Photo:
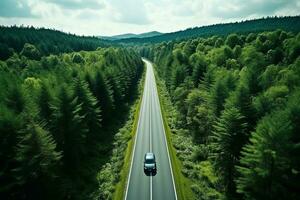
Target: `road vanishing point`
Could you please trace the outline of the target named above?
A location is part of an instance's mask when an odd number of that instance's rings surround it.
[[[146,74],[143,94],[140,111],[138,125],[135,140],[130,169],[125,196],[125,200],[177,200],[177,198],[169,153],[165,133],[161,111],[152,63],[144,58],[143,61],[146,65]],[[143,169],[144,155],[148,152],[152,152],[156,155],[157,173],[155,176],[145,176]]]

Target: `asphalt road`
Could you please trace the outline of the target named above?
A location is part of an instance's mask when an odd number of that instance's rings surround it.
[[[146,76],[142,102],[140,112],[138,125],[133,153],[126,192],[125,200],[176,200],[177,198],[174,183],[173,175],[171,169],[171,165],[168,152],[163,124],[157,90],[152,65],[149,61],[143,59],[147,66]],[[143,167],[144,156],[146,152],[152,152],[156,155],[157,169],[157,174],[154,176],[147,176],[144,174]]]

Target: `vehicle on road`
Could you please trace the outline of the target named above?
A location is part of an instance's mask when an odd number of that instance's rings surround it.
[[[148,176],[153,175],[155,176],[157,172],[157,168],[156,164],[155,155],[154,153],[149,152],[145,154],[144,161],[144,173]]]

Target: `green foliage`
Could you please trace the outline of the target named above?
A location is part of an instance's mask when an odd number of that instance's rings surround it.
[[[99,47],[104,47],[108,46],[110,42],[102,40],[98,38],[94,37],[77,36],[72,34],[69,34],[55,30],[43,28],[26,27],[22,26],[19,27],[15,26],[8,27],[4,26],[0,26],[0,59],[5,60],[12,56],[13,52],[19,53],[22,51],[24,56],[28,56],[28,58],[38,60],[40,59],[41,55],[60,54],[60,53],[76,51],[87,50],[95,50]]]
[[[135,98],[136,86],[143,70],[142,62],[137,54],[129,49],[113,48],[109,50],[103,48],[96,51],[54,55],[43,57],[36,57],[35,51],[40,51],[32,45],[26,45],[21,55],[16,53],[5,61],[0,61],[0,133],[1,143],[0,161],[0,199],[91,199],[98,189],[97,175],[100,169],[109,159],[110,153],[114,147],[113,142],[114,135],[122,124],[128,113],[128,105]],[[105,112],[106,124],[102,119]],[[116,108],[118,115],[112,115]],[[111,58],[105,61],[105,56]],[[116,174],[119,168],[115,167]],[[118,101],[115,105],[114,99]]]
[[[7,44],[0,43],[0,58],[1,60],[5,60],[11,56],[12,56],[13,52],[13,49],[9,48]]]
[[[228,108],[230,109],[225,109],[214,127],[212,139],[212,143],[214,151],[213,158],[215,161],[215,165],[217,170],[221,175],[224,182],[226,194],[230,198],[235,195],[235,191],[236,187],[234,183],[234,178],[238,175],[235,169],[235,165],[239,163],[239,158],[241,149],[247,140],[246,129],[247,125],[244,121],[243,117],[244,118],[236,108]]]
[[[260,121],[255,131],[250,138],[250,143],[244,147],[242,153],[241,164],[236,167],[241,174],[241,175],[237,180],[238,192],[243,194],[246,199],[299,199],[299,158],[295,155],[299,154],[299,138],[298,134],[299,128],[299,95],[296,95],[289,103],[287,108],[283,110],[278,110],[267,116]]]
[[[224,104],[225,100],[228,96],[229,92],[228,91],[228,87],[227,89],[226,84],[224,80],[225,79],[217,79],[217,82],[212,86],[210,98],[211,98],[211,102],[214,112],[215,115],[218,116],[219,116],[221,112],[224,108]]]
[[[190,65],[193,66],[192,79],[192,80],[196,87],[199,85],[201,79],[202,81],[204,77],[204,75],[205,71],[206,73],[207,67],[207,63],[205,59],[204,55],[203,55],[199,53],[194,53],[194,54],[190,56],[189,61]]]
[[[85,61],[83,57],[82,58],[81,54],[77,53],[74,53],[72,57],[72,62],[77,63],[84,63]]]
[[[82,109],[82,105],[78,101],[78,97],[73,97],[72,93],[71,95],[67,86],[62,86],[57,97],[57,102],[52,106],[53,112],[51,123],[51,130],[57,143],[58,149],[63,152],[63,162],[67,172],[72,174],[76,174],[80,168],[80,160],[85,156],[84,145],[87,134],[87,127],[83,120],[84,116],[79,114]]]
[[[149,59],[153,59],[157,66],[159,78],[164,80],[169,94],[164,94],[173,101],[165,105],[167,110],[170,114],[168,122],[173,133],[172,142],[182,163],[181,173],[193,182],[190,188],[198,199],[298,199],[299,163],[298,155],[299,137],[295,135],[299,130],[298,113],[300,102],[294,93],[299,90],[300,62],[298,49],[299,33],[287,33],[281,30],[270,32],[251,33],[244,35],[234,33],[225,38],[221,38],[215,35],[208,38],[194,38],[189,40],[175,41],[140,47],[136,47],[136,50],[147,49]],[[156,52],[163,50],[162,54]]]
[[[83,116],[83,121],[88,129],[86,139],[87,144],[92,145],[90,146],[95,145],[95,141],[99,140],[101,137],[101,111],[100,107],[98,107],[96,98],[94,97],[88,87],[87,83],[84,82],[80,80],[76,80],[75,85],[74,92],[78,102],[81,106],[80,115]],[[92,152],[94,148],[91,148],[87,150],[91,152]]]
[[[58,188],[53,188],[58,175],[57,171],[59,164],[59,162],[62,156],[61,152],[56,151],[56,146],[55,142],[50,134],[40,125],[32,123],[34,124],[28,124],[25,129],[21,131],[21,137],[20,142],[17,146],[15,158],[19,166],[18,168],[14,169],[15,174],[18,187],[29,188],[23,192],[21,188],[21,196],[25,195],[28,199],[37,199],[43,196],[47,199],[55,198],[57,194],[53,194],[52,190]]]
[[[193,89],[188,95],[185,102],[188,106],[187,111],[187,125],[189,129],[193,131],[193,136],[195,137],[196,141],[201,141],[205,143],[209,134],[211,130],[211,124],[214,118],[212,111],[206,106],[202,104],[207,101],[208,97],[207,94],[198,89]]]
[[[293,16],[279,17],[275,16],[273,17],[269,17],[251,20],[246,20],[246,21],[212,25],[206,26],[189,28],[185,30],[164,34],[157,36],[146,38],[137,38],[123,39],[115,42],[121,42],[127,44],[135,44],[154,43],[166,42],[174,40],[187,40],[187,39],[200,37],[207,38],[213,36],[216,38],[210,42],[210,46],[214,46],[217,40],[218,36],[226,36],[231,34],[240,33],[244,34],[260,32],[265,31],[273,31],[277,29],[281,29],[289,32],[293,32],[298,33],[300,25],[300,16]],[[255,34],[248,38],[248,43],[255,39]]]
[[[20,87],[20,86],[13,84],[9,89],[7,95],[5,99],[5,102],[8,108],[9,108],[18,114],[19,114],[24,110],[25,106],[25,97],[23,92]]]
[[[197,146],[192,140],[195,139],[204,142],[205,134],[209,132],[206,125],[209,126],[209,122],[200,121],[202,116],[205,120],[210,117],[201,112],[203,106],[195,108],[191,105],[189,106],[190,114],[194,113],[195,110],[198,116],[192,119],[192,115],[187,115],[188,121],[193,120],[192,123],[198,127],[202,135],[195,131],[195,138],[188,134],[188,130],[183,128],[180,122],[178,109],[173,106],[164,83],[158,76],[157,79],[161,105],[163,106],[163,116],[168,124],[167,129],[167,137],[172,137],[168,139],[173,147],[168,148],[173,148],[177,155],[170,153],[176,184],[178,198],[187,199],[222,199],[222,194],[216,190],[219,186],[219,180],[214,171],[211,162],[206,161],[209,150],[206,145]],[[194,89],[188,96],[190,102],[193,102],[193,105],[197,105],[197,102],[203,102],[206,97],[200,90]],[[198,126],[195,124],[200,123]],[[164,112],[165,110],[169,112]]]
[[[98,104],[100,108],[105,108],[107,109],[103,109],[102,114],[103,118],[103,122],[106,123],[109,119],[114,106],[113,103],[113,98],[111,89],[108,85],[108,83],[104,79],[102,74],[100,71],[96,73],[95,78],[92,84],[92,90],[99,103],[100,104]]]
[[[0,144],[0,164],[1,162],[0,169],[0,183],[1,187],[0,191],[1,193],[1,197],[8,199],[10,198],[11,194],[5,191],[11,191],[12,194],[16,191],[14,189],[15,185],[15,178],[14,174],[12,170],[16,167],[16,162],[15,158],[16,154],[15,151],[16,145],[19,141],[18,134],[19,136],[19,131],[22,127],[24,123],[21,115],[18,115],[10,109],[4,105],[0,103],[0,139],[1,137]]]
[[[21,52],[20,51],[20,55],[22,55],[28,57],[29,59],[36,60],[40,60],[41,56],[39,51],[34,45],[27,43],[25,43],[23,48]]]
[[[41,119],[48,123],[50,123],[49,122],[51,118],[52,112],[51,105],[50,105],[53,100],[53,93],[52,95],[49,86],[45,83],[44,82],[41,86],[40,91],[37,97],[37,104],[39,108],[39,115]]]
[[[229,35],[228,35],[225,41],[225,44],[232,48],[232,49],[237,45],[241,45],[242,41],[241,40],[237,34],[231,34]]]

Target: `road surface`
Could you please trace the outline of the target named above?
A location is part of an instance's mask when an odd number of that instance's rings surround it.
[[[125,200],[175,200],[177,199],[173,176],[171,169],[171,165],[168,152],[163,124],[157,90],[152,65],[149,61],[142,59],[146,64],[147,68],[144,89],[137,130],[133,152],[127,187],[126,190]],[[157,169],[157,174],[154,176],[147,176],[144,174],[143,167],[144,156],[146,152],[152,152],[156,155]]]

